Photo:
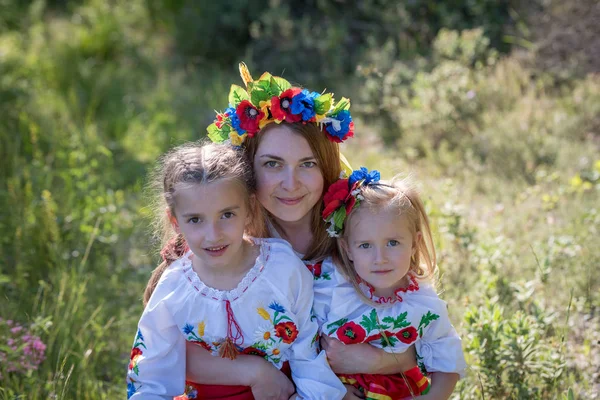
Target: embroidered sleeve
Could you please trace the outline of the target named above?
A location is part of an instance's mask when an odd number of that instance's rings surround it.
[[[417,360],[420,367],[428,372],[436,372],[457,373],[462,377],[464,377],[466,366],[460,338],[450,322],[444,301],[439,300],[440,307],[436,307],[435,311],[428,311],[422,315],[421,319],[417,328],[417,333],[421,339],[416,341],[415,346],[417,354]]]
[[[342,399],[347,391],[339,379],[330,368],[324,351],[317,355],[316,343],[318,339],[318,324],[312,317],[311,309],[313,302],[313,277],[298,258],[296,277],[290,281],[295,282],[289,289],[289,294],[291,298],[292,312],[296,315],[298,324],[298,335],[291,348],[292,352],[290,359],[290,364],[293,379],[300,397],[304,399]]]
[[[152,300],[143,313],[138,325],[138,329],[134,342],[127,374],[127,387],[128,399],[160,400],[165,399],[170,399],[183,393],[185,388],[185,339],[175,323],[169,310],[164,301],[158,301],[160,293],[154,293]]]
[[[313,288],[314,294],[313,311],[314,317],[315,315],[320,331],[323,324],[327,319],[330,310],[333,291],[336,285],[336,276],[333,262],[330,257],[322,262],[306,266],[312,272],[314,284]]]

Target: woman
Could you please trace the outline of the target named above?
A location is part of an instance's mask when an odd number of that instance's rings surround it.
[[[334,108],[332,95],[311,93],[287,86],[281,78],[274,78],[266,73],[257,81],[253,81],[245,66],[240,65],[242,77],[249,88],[264,87],[269,95],[256,94],[252,96],[239,91],[240,87],[231,87],[235,97],[263,98],[262,108],[244,99],[218,116],[216,122],[208,128],[210,138],[216,141],[228,140],[245,147],[256,176],[257,198],[267,215],[266,226],[267,236],[280,237],[288,241],[299,256],[310,266],[322,260],[335,250],[335,242],[328,235],[321,217],[323,194],[329,186],[338,179],[342,170],[338,143],[353,135],[353,124],[348,111],[350,102],[343,97]],[[288,399],[294,392],[294,388],[287,376],[260,357],[241,355],[234,360],[214,357],[198,346],[187,344],[187,379],[198,383],[249,386],[255,399]],[[416,365],[414,350],[401,354],[391,354],[366,344],[347,346],[334,339],[324,338],[321,343],[333,370],[339,374],[367,373],[390,374],[402,372]],[[282,90],[273,90],[269,82],[280,85]],[[327,108],[328,112],[319,115],[319,106]],[[360,398],[350,391],[347,398]],[[373,360],[369,365],[364,360]]]

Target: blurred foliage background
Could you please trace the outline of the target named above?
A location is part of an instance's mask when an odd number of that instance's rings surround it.
[[[595,0],[521,2],[506,0],[407,1],[375,0],[226,0],[218,1],[172,0],[0,0],[0,327],[0,399],[111,399],[125,397],[125,374],[145,283],[158,259],[149,226],[145,178],[157,157],[173,145],[203,137],[216,109],[225,107],[229,84],[240,84],[236,63],[244,59],[256,76],[266,70],[313,89],[325,88],[352,99],[358,135],[343,150],[354,165],[381,169],[385,176],[409,172],[420,181],[435,228],[440,256],[440,289],[463,341],[470,371],[454,392],[457,399],[594,399],[600,397],[600,280],[599,211],[600,173],[600,8]],[[8,343],[17,322],[45,342],[45,361],[35,366],[25,363],[25,348]]]

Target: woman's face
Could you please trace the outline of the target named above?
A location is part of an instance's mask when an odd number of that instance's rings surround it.
[[[296,222],[308,217],[313,207],[322,200],[324,181],[320,166],[305,138],[283,126],[279,126],[265,132],[257,149],[253,165],[257,182],[257,197],[259,202],[276,218],[283,222]]]

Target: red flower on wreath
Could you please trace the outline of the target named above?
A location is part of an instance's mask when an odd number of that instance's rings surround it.
[[[271,106],[270,110],[273,117],[276,121],[280,122],[284,120],[291,123],[300,121],[302,116],[299,114],[296,115],[291,113],[291,108],[292,98],[296,95],[301,92],[301,88],[290,88],[283,92],[278,96],[273,96],[271,100]]]
[[[129,369],[133,369],[137,363],[137,360],[143,353],[141,349],[136,347],[132,349],[130,357]]]
[[[253,347],[246,347],[241,353],[241,354],[252,355],[261,356],[259,357],[264,357],[267,355],[266,354],[263,350]]]
[[[216,117],[217,119],[215,122],[216,127],[220,129],[221,129],[224,123],[225,123],[225,119],[228,118],[228,114],[226,113],[218,113]]]
[[[418,334],[417,330],[414,327],[410,326],[408,327],[403,329],[396,333],[396,337],[401,341],[404,343],[409,344],[413,343],[417,338]]]
[[[350,192],[348,185],[348,179],[341,179],[330,185],[328,189],[323,198],[325,208],[322,214],[322,218],[325,219],[329,217],[336,209],[342,205],[348,196]]]
[[[353,322],[348,322],[337,329],[336,334],[339,340],[346,344],[351,344],[362,343],[366,337],[366,333],[365,329],[361,326]]]
[[[321,276],[322,272],[322,263],[318,263],[310,265],[306,265],[309,270],[313,275],[313,276],[317,278]]]
[[[285,322],[281,322],[274,326],[276,332],[276,336],[282,338],[284,343],[290,344],[294,342],[298,335],[298,331],[296,326],[293,322],[287,321]]]
[[[263,111],[255,107],[251,102],[247,100],[243,100],[236,108],[236,114],[240,121],[240,127],[246,131],[247,131],[249,137],[253,137],[255,133],[257,133],[259,129],[259,123],[265,115]]]
[[[205,349],[210,352],[211,350],[211,348],[209,344],[203,341],[192,340],[190,342],[200,346],[204,348]]]

